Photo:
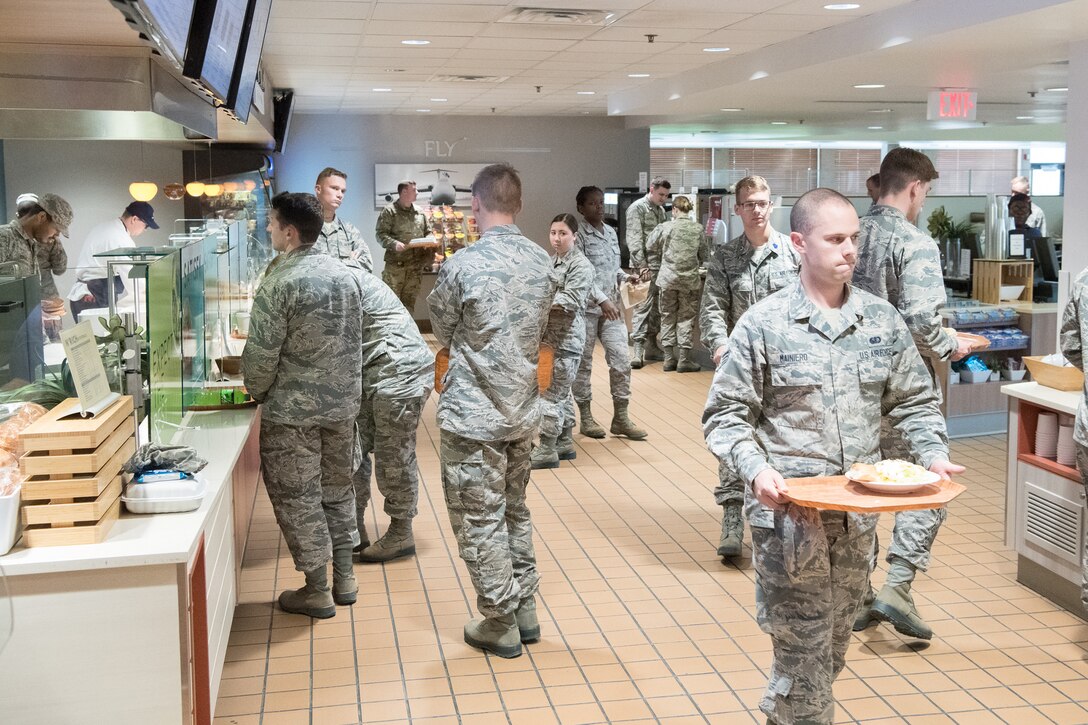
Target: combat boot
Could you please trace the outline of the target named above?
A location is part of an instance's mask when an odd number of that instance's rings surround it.
[[[305,574],[306,583],[301,589],[284,591],[279,595],[278,602],[281,609],[286,612],[302,614],[319,619],[326,619],[335,616],[336,609],[334,600],[328,584],[326,565]]]
[[[551,436],[541,436],[539,445],[534,448],[531,454],[531,466],[532,470],[558,468],[560,461],[556,447],[556,438]]]
[[[384,535],[377,541],[359,553],[359,562],[368,563],[377,563],[389,561],[408,556],[414,555],[416,551],[412,529],[412,522],[410,518],[392,518]]]
[[[350,542],[334,545],[332,562],[333,576],[333,582],[332,593],[335,604],[340,605],[350,605],[357,602],[358,586],[353,567],[353,551]]]
[[[663,349],[663,371],[666,372],[677,371],[677,358],[675,352],[675,347],[670,346]]]
[[[664,351],[657,342],[656,338],[649,338],[645,346],[645,362],[663,361],[665,359],[665,355]]]
[[[645,345],[639,341],[635,341],[633,345],[633,350],[630,362],[631,369],[641,369],[645,363]]]
[[[691,348],[681,348],[679,351],[679,361],[677,367],[677,371],[681,373],[696,372],[701,371],[701,366],[693,360]]]
[[[854,632],[861,632],[880,620],[873,614],[872,609],[875,598],[875,594],[870,583],[868,587],[858,611],[852,628]]]
[[[521,601],[517,610],[516,609],[515,617],[522,643],[531,643],[539,641],[540,637],[540,629],[536,611],[535,597],[530,597]]]
[[[584,400],[577,403],[579,409],[580,419],[580,433],[588,437],[598,439],[602,439],[606,437],[606,432],[604,428],[594,420],[591,410],[591,400]]]
[[[573,424],[563,428],[560,436],[557,440],[556,445],[557,454],[560,461],[576,459],[577,455],[572,436],[573,428]],[[602,435],[605,433],[602,428]]]
[[[742,511],[743,504],[739,501],[729,501],[722,505],[723,509],[722,528],[717,554],[723,558],[740,556],[742,552],[742,546],[744,526]]]
[[[471,646],[490,652],[504,658],[516,658],[522,654],[522,646],[520,633],[513,613],[499,617],[480,619],[473,619],[464,626],[464,641]]]
[[[628,415],[629,401],[616,398],[613,398],[614,408],[614,413],[610,427],[610,432],[614,435],[627,437],[633,440],[644,440],[648,435],[646,431],[639,428],[632,422]]]
[[[891,623],[897,631],[908,636],[926,640],[932,639],[932,629],[920,618],[910,592],[911,586],[916,570],[909,562],[898,557],[893,557],[890,562],[887,578],[885,584],[873,603],[872,612],[877,619]]]

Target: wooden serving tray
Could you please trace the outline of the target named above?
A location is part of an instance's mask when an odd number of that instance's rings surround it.
[[[842,476],[817,477],[785,479],[789,490],[785,498],[799,505],[818,509],[865,513],[892,512],[936,508],[942,507],[966,490],[965,486],[951,481],[941,480],[914,493],[900,494],[886,494],[873,491]]]
[[[135,452],[136,447],[135,438],[129,438],[97,473],[91,474],[55,477],[37,476],[26,479],[23,483],[21,497],[24,502],[60,499],[90,498],[99,496],[120,472],[124,464]]]
[[[118,474],[97,497],[62,503],[40,503],[22,506],[22,516],[24,525],[29,526],[38,524],[53,525],[67,525],[84,522],[97,523],[120,495],[122,487],[122,477]]]
[[[983,336],[974,334],[956,331],[957,337],[971,343],[971,347],[972,351],[979,351],[984,350],[990,347],[992,343],[989,339]]]
[[[112,527],[119,517],[121,501],[119,496],[108,509],[99,521],[92,523],[78,523],[71,526],[51,527],[47,525],[37,525],[25,527],[23,531],[24,544],[28,547],[96,544],[104,540]]]
[[[131,418],[133,411],[132,397],[123,396],[108,408],[93,418],[78,417],[79,403],[78,398],[69,398],[49,411],[19,434],[25,452],[98,448],[122,423],[126,417]],[[63,420],[59,418],[74,413],[76,417]]]
[[[537,369],[538,387],[539,392],[547,390],[551,383],[554,361],[554,352],[552,347],[546,343],[540,345]],[[442,382],[448,369],[450,352],[448,348],[444,347],[437,352],[435,359],[434,391],[440,395],[443,389]]]
[[[134,434],[134,422],[131,416],[126,416],[125,421],[111,433],[109,437],[96,448],[74,449],[70,446],[63,450],[37,451],[26,454],[20,458],[20,466],[24,476],[97,473],[128,440],[132,439]]]

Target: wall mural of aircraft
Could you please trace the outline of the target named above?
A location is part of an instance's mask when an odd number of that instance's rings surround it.
[[[471,195],[471,187],[456,185],[452,179],[453,175],[463,175],[460,171],[452,169],[435,168],[416,171],[416,177],[408,176],[403,178],[415,178],[417,185],[418,197],[416,203],[422,206],[432,205],[468,206]],[[396,199],[398,195],[395,187],[390,191],[378,191],[376,200],[381,206]],[[430,173],[434,173],[438,176],[433,183],[424,185],[424,179],[418,177]]]

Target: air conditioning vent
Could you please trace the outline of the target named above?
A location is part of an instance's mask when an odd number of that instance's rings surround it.
[[[500,83],[509,79],[509,76],[476,75],[472,74],[437,74],[429,78],[430,82],[445,83],[453,82],[470,83]]]
[[[497,21],[501,23],[518,23],[578,25],[604,25],[615,19],[616,13],[605,10],[592,10],[551,8],[517,7]]]
[[[1059,555],[1074,565],[1079,564],[1083,537],[1082,505],[1028,483],[1026,487],[1026,505],[1025,540],[1054,553]]]

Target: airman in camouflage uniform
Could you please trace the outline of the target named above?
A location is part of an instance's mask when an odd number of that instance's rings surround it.
[[[347,188],[347,174],[331,167],[327,167],[320,172],[315,185],[315,193],[323,211],[323,224],[314,248],[332,257],[343,260],[357,260],[366,271],[373,272],[373,260],[368,245],[357,228],[349,222],[339,217],[337,213]]]
[[[584,317],[586,304],[595,276],[594,268],[581,252],[574,246],[578,224],[571,214],[561,214],[553,220],[550,232],[551,245],[556,252],[552,272],[557,286],[543,340],[553,348],[554,360],[551,383],[542,396],[542,416],[539,446],[532,452],[531,463],[533,469],[557,468],[561,459],[568,460],[575,456],[573,446],[561,456],[556,444],[564,431],[570,431],[573,425],[573,411],[570,405],[571,389],[585,347],[586,329]]]
[[[654,250],[649,254],[662,260],[657,279],[659,293],[660,333],[660,345],[664,355],[663,369],[667,371],[694,372],[702,368],[690,357],[693,345],[693,329],[699,302],[700,268],[706,261],[709,249],[706,236],[701,226],[686,215],[693,208],[687,197],[678,197],[674,202],[672,220],[655,228],[647,242],[647,248]]]
[[[309,194],[280,194],[273,199],[268,225],[274,247],[284,260],[268,270],[253,300],[250,334],[242,356],[245,385],[261,406],[260,454],[267,493],[297,569],[306,573],[306,587],[280,594],[280,608],[321,618],[335,616],[335,603],[354,603],[357,589],[351,569],[351,549],[358,540],[352,484],[353,422],[358,414],[361,397],[362,346],[359,283],[346,267],[312,247],[321,224],[317,200]],[[334,561],[334,589],[330,592],[327,580],[327,563]]]
[[[829,190],[819,189],[803,196],[794,208],[793,237],[803,256],[800,280],[756,304],[741,317],[730,338],[728,352],[717,369],[702,421],[709,448],[721,458],[726,458],[748,486],[746,510],[752,530],[758,622],[772,638],[773,657],[768,685],[759,707],[775,725],[834,723],[833,682],[844,666],[852,622],[864,589],[877,516],[806,508],[788,502],[786,478],[843,474],[854,462],[872,462],[880,459],[879,422],[883,414],[904,432],[917,459],[942,474],[956,468],[948,463],[944,420],[924,366],[903,321],[891,305],[848,284],[858,217],[847,199]]]
[[[609,374],[609,383],[614,409],[610,432],[636,440],[646,439],[648,433],[634,425],[629,416],[631,393],[631,368],[628,343],[628,332],[624,318],[618,285],[629,277],[620,267],[621,258],[618,237],[614,229],[603,221],[604,206],[602,189],[588,185],[578,191],[575,202],[581,216],[576,245],[594,267],[595,279],[586,305],[586,342],[572,388],[573,398],[579,409],[581,434],[594,438],[604,438],[607,432],[592,417],[592,389],[591,380],[593,356],[597,339],[601,341]],[[573,457],[574,449],[569,428],[565,428],[559,442],[560,456],[566,451]]]
[[[412,314],[421,284],[423,267],[430,266],[434,251],[430,248],[407,248],[407,242],[428,235],[428,225],[426,217],[414,203],[417,194],[415,182],[403,181],[398,184],[399,198],[385,207],[379,215],[376,226],[378,241],[385,249],[382,279],[393,291],[408,311]]]
[[[939,252],[935,242],[908,220],[919,214],[931,181],[939,176],[929,159],[918,151],[903,147],[890,151],[880,166],[881,199],[862,217],[854,282],[856,286],[888,301],[899,310],[931,374],[934,360],[949,360],[960,354],[955,333],[942,326],[940,312],[946,301]],[[889,621],[903,634],[924,639],[932,638],[932,631],[917,613],[910,590],[916,571],[928,569],[931,549],[941,525],[947,516],[947,509],[941,508],[896,513],[891,545],[888,549],[889,577],[878,596],[868,589],[856,626],[859,631],[877,619]],[[909,449],[902,437],[887,421],[882,426],[882,447],[885,458],[909,459]],[[872,565],[875,569],[878,545],[872,553]],[[941,388],[930,378],[939,396]]]
[[[539,427],[540,415],[537,369],[539,349],[555,290],[549,257],[542,248],[523,236],[513,222],[521,207],[521,183],[516,171],[506,164],[486,166],[474,179],[472,207],[483,236],[444,262],[428,302],[434,332],[439,343],[449,348],[449,364],[438,405],[442,478],[451,524],[477,594],[477,606],[484,618],[465,625],[465,642],[508,658],[521,655],[521,643],[539,637],[534,595],[540,585],[532,539],[531,517],[526,502],[532,440]]]
[[[359,454],[361,462],[353,478],[356,504],[356,520],[361,539],[357,548],[360,561],[371,563],[387,561],[416,553],[411,521],[417,513],[418,483],[416,448],[417,427],[422,409],[433,387],[434,365],[433,356],[410,314],[385,284],[353,263],[348,266],[356,273],[362,293],[362,406],[356,421],[360,438]],[[371,452],[374,456],[377,485],[384,498],[384,511],[391,519],[384,536],[371,545],[365,529],[365,511],[371,497]]]
[[[742,315],[756,302],[791,284],[797,278],[800,260],[787,235],[776,231],[770,224],[772,205],[770,187],[762,176],[748,176],[737,183],[735,213],[741,218],[745,231],[715,250],[708,266],[701,305],[700,320],[701,338],[717,366],[728,350],[729,335]],[[718,460],[719,484],[714,490],[715,502],[723,508],[721,533],[717,553],[724,558],[741,556],[744,527],[742,512],[744,485],[725,460]]]
[[[664,204],[670,195],[671,185],[666,179],[656,178],[651,183],[647,195],[631,204],[626,211],[626,242],[630,255],[630,263],[650,285],[647,298],[634,308],[632,320],[632,339],[634,343],[634,350],[631,361],[631,368],[640,369],[647,359],[663,359],[646,353],[653,349],[658,337],[660,327],[657,276],[660,265],[660,257],[647,247],[647,241],[655,228],[667,220]]]
[[[1060,333],[1060,345],[1062,353],[1069,362],[1083,371],[1085,367],[1084,342],[1088,337],[1088,270],[1084,270],[1076,277],[1070,291],[1070,298],[1064,310]],[[1074,440],[1077,445],[1077,466],[1080,472],[1085,489],[1088,494],[1088,406],[1088,381],[1084,388],[1084,399],[1078,407],[1074,432]],[[1082,603],[1088,610],[1088,533],[1086,533],[1084,544],[1082,586]]]

